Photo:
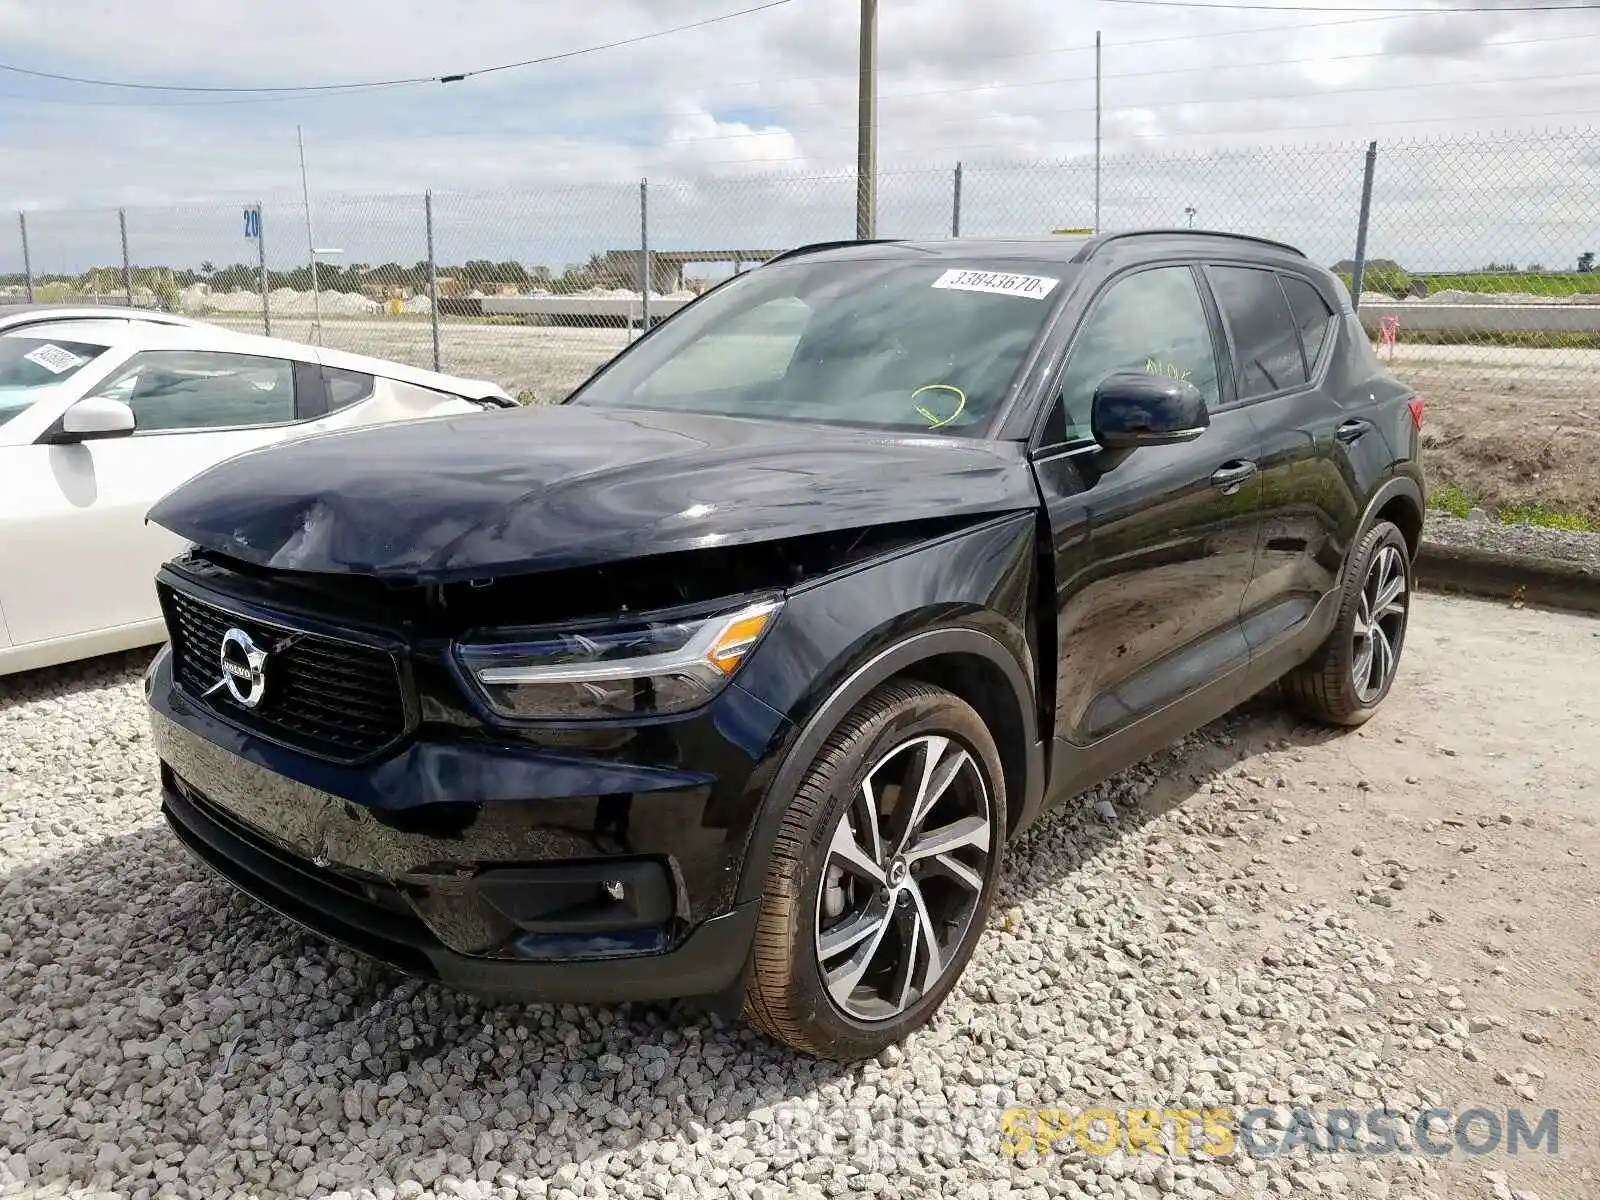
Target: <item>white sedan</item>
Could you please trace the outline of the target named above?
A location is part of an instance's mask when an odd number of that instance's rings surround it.
[[[324,431],[516,404],[496,385],[281,340],[241,334],[183,318],[120,309],[0,309],[0,675],[162,641],[165,635],[152,579],[159,565],[183,547],[178,539],[143,520],[154,501],[212,464],[257,447]]]

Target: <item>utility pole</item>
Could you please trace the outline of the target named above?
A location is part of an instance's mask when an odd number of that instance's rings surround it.
[[[877,0],[861,0],[857,179],[858,183],[856,236],[860,241],[876,237],[877,62]]]
[[[1101,32],[1097,30],[1095,44],[1095,149],[1094,172],[1094,231],[1097,235],[1101,230],[1101,155],[1102,147],[1101,126],[1102,120],[1101,87],[1102,75]]]
[[[305,215],[305,221],[314,312],[314,330],[316,341],[320,345],[322,341],[322,330],[320,318],[320,297],[316,253],[314,242],[305,157],[302,126],[297,125],[297,140]]]

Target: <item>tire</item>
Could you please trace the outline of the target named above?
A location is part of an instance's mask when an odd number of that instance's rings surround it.
[[[1348,561],[1335,629],[1311,658],[1281,679],[1282,692],[1292,708],[1311,718],[1334,725],[1358,726],[1370,718],[1388,693],[1397,673],[1406,631],[1414,580],[1409,547],[1397,526],[1381,519],[1366,533]],[[1392,592],[1397,582],[1400,590],[1381,606],[1376,623],[1368,616],[1375,602]]]
[[[763,889],[744,1008],[745,1019],[768,1036],[802,1053],[846,1062],[869,1057],[926,1024],[960,976],[985,925],[1002,862],[1006,825],[1005,784],[995,740],[977,712],[960,698],[936,686],[910,681],[886,684],[866,697],[831,734],[795,792],[776,837]],[[920,786],[937,797],[915,821]],[[865,821],[868,796],[880,818],[872,827]],[[927,954],[930,936],[939,956]]]

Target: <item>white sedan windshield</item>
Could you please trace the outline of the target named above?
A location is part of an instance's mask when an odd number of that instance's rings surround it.
[[[73,341],[13,335],[0,337],[0,425],[19,415],[54,387],[63,384],[86,365],[104,353],[108,347]]]

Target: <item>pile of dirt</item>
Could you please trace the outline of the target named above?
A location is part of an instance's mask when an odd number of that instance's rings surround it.
[[[1406,359],[1425,350],[1439,354],[1476,347],[1404,347],[1391,369],[1427,399],[1423,432],[1424,461],[1430,492],[1453,486],[1473,503],[1491,511],[1539,506],[1553,513],[1578,514],[1600,522],[1600,397],[1592,386],[1593,372],[1600,369],[1600,351],[1505,350],[1498,360]]]

